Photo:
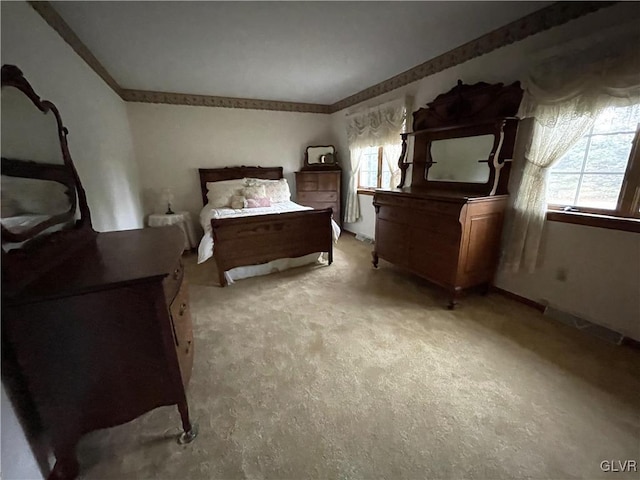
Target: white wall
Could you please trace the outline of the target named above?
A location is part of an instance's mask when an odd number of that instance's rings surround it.
[[[496,280],[497,286],[530,299],[550,304],[557,308],[626,334],[640,340],[640,235],[631,233],[551,222],[546,223],[544,262],[535,274],[521,273],[516,275],[500,274]],[[541,50],[555,48],[578,37],[613,26],[639,21],[640,11],[633,2],[622,2],[614,6],[551,29],[411,84],[332,115],[332,128],[337,139],[336,146],[348,169],[348,145],[346,137],[346,114],[406,95],[413,97],[414,110],[423,106],[438,95],[451,89],[459,78],[469,85],[479,81],[491,83],[500,82],[508,84],[524,77],[528,64],[535,60]],[[357,222],[345,225],[346,230],[374,237],[375,215],[371,196],[359,195],[362,218]],[[567,279],[564,283],[555,280],[559,270],[567,271]],[[343,179],[346,185],[346,173]]]
[[[1,60],[3,64],[13,64],[19,67],[40,96],[55,103],[69,132],[69,149],[86,191],[95,229],[101,231],[136,228],[142,226],[142,215],[137,170],[133,155],[133,145],[124,103],[28,4],[21,2],[1,2]],[[2,478],[13,479],[22,478],[29,479],[42,478],[3,387],[2,392]]]
[[[50,100],[58,107],[64,124],[69,130],[68,142],[71,155],[86,191],[95,229],[101,231],[128,229],[142,227],[142,214],[137,167],[133,154],[133,144],[125,104],[31,7],[23,2],[1,2],[2,64],[13,64],[19,67],[36,92],[44,99]]]
[[[198,215],[202,207],[198,168],[212,168],[230,166],[281,166],[295,196],[295,172],[302,167],[304,150],[308,145],[332,144],[334,140],[330,126],[330,115],[317,114],[156,104],[130,103],[127,106],[134,139],[135,154],[140,168],[140,181],[143,192],[145,215],[167,209],[159,200],[162,188],[172,186],[175,194],[174,209],[190,211],[197,224]]]

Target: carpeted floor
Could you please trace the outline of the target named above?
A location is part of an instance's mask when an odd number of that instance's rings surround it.
[[[179,418],[175,408],[160,408],[126,425],[86,435],[78,448],[84,479],[367,479],[638,478],[638,474],[601,472],[601,460],[640,460],[640,351],[611,345],[541,316],[537,311],[496,294],[467,296],[458,311],[446,311],[446,295],[441,290],[382,261],[378,271],[370,266],[370,246],[344,234],[337,246],[334,265],[304,267],[286,272],[242,281],[221,290],[211,265],[196,266],[194,257],[186,259],[196,340],[195,364],[188,394],[191,410],[200,427],[200,435],[192,445],[178,446]]]

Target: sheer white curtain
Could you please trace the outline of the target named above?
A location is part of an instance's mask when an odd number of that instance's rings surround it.
[[[520,118],[533,117],[534,125],[530,144],[525,152],[525,166],[513,207],[511,228],[507,239],[503,267],[512,272],[523,270],[533,272],[537,265],[547,206],[546,192],[549,169],[589,130],[598,114],[609,106],[631,105],[640,101],[640,56],[637,51],[638,39],[633,40],[628,37],[624,40],[604,42],[581,49],[573,49],[569,55],[556,56],[537,66],[523,83],[524,95],[519,114]]]
[[[402,148],[402,144],[397,142],[396,143],[383,145],[383,161],[391,173],[388,185],[382,185],[386,188],[396,188],[400,182],[401,172],[398,163]]]
[[[358,177],[365,148],[382,146],[386,148],[395,145],[401,145],[400,135],[406,127],[407,110],[407,99],[403,98],[347,116],[347,131],[351,160],[351,166],[344,221],[350,223],[356,222],[361,216],[357,193]],[[391,170],[393,178],[397,166]],[[397,164],[398,157],[394,160]]]

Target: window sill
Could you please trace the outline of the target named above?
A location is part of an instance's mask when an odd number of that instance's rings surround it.
[[[368,195],[373,196],[375,193],[375,189],[366,189],[358,188],[357,190],[357,194],[360,195]]]
[[[631,232],[640,233],[640,219],[588,213],[580,212],[567,212],[555,210],[548,210],[546,216],[547,221],[553,221],[602,228],[618,230]]]

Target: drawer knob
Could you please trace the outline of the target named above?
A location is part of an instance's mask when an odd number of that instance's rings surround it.
[[[176,278],[176,281],[179,277],[180,272],[180,268],[178,268],[174,271],[173,276],[175,280]]]
[[[192,341],[190,340],[188,341],[187,342],[187,346],[185,352],[185,354],[188,354],[190,350]]]
[[[182,303],[180,306],[179,315],[182,316],[183,316],[187,308],[187,304],[186,303]]]

